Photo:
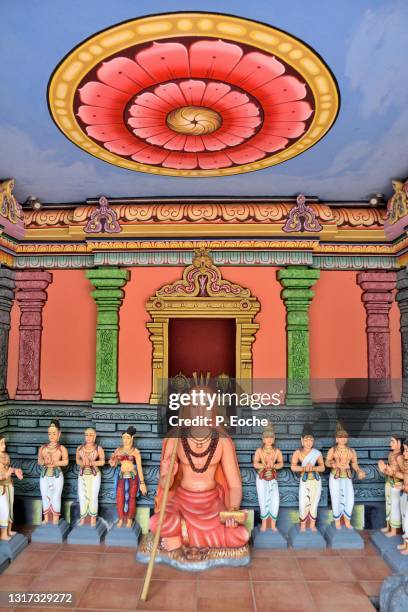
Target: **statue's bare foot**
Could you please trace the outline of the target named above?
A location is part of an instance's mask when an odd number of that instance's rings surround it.
[[[335,522],[335,526],[337,530],[338,528],[340,531],[341,527],[341,522],[340,520],[336,520]]]
[[[267,522],[266,520],[262,520],[262,523],[260,529],[263,533],[264,532],[267,530]]]
[[[277,532],[278,531],[276,526],[271,526],[271,528],[270,528],[273,532]]]
[[[83,517],[82,519],[80,519],[78,524],[80,525],[78,526],[83,526],[85,522],[85,520]]]
[[[91,517],[91,526],[96,526],[97,518],[98,517]]]
[[[8,532],[8,535],[11,537],[15,536],[17,532],[13,530],[10,529]]]
[[[161,540],[161,547],[169,552],[175,550],[182,547],[182,541],[179,536],[175,536],[173,537],[163,537]]]
[[[301,532],[305,532],[306,530],[306,524],[303,522],[301,522],[300,525],[300,530]]]
[[[403,550],[405,547],[405,543],[403,543],[398,545],[397,544],[397,549],[399,550]]]
[[[121,519],[119,519],[117,523],[117,527],[120,528],[121,528],[123,524],[123,520]]]
[[[129,528],[131,528],[133,523],[133,519],[128,519],[126,523],[126,527]]]
[[[392,529],[391,531],[389,531],[386,533],[385,534],[386,537],[392,537],[396,535],[396,533],[393,533]]]
[[[203,560],[206,556],[208,552],[208,548],[200,548],[193,547],[189,548],[186,548],[185,552],[185,556],[187,560],[192,561],[199,561]]]
[[[59,516],[54,516],[53,519],[53,525],[58,525],[59,523]]]
[[[385,534],[387,533],[389,529],[387,525],[386,527],[382,528],[381,529],[380,531]]]
[[[352,529],[352,525],[351,525],[350,521],[345,519],[344,522],[346,528],[348,529]]]
[[[404,549],[400,551],[400,554],[404,555],[408,555],[408,548],[406,545]]]
[[[317,532],[317,529],[314,525],[310,527],[310,528],[312,532]]]
[[[12,538],[10,536],[6,534],[4,536],[3,533],[0,537],[0,541],[8,541]]]

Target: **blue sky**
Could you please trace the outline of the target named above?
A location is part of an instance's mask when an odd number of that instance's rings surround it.
[[[78,201],[103,194],[110,196],[209,195],[291,195],[301,192],[327,199],[363,199],[375,192],[390,192],[390,180],[395,177],[405,178],[408,173],[408,72],[405,67],[408,54],[408,3],[403,0],[329,2],[322,0],[288,0],[284,3],[258,0],[252,2],[216,0],[182,2],[121,0],[1,0],[0,19],[3,25],[0,40],[0,57],[2,68],[2,93],[0,100],[0,177],[16,177],[16,196],[23,201],[30,193],[45,201]],[[331,131],[314,147],[298,157],[279,165],[258,172],[227,177],[196,179],[157,176],[120,169],[92,157],[76,147],[59,132],[48,113],[46,94],[48,80],[57,63],[78,43],[100,30],[125,20],[148,14],[184,10],[224,12],[265,22],[285,30],[306,42],[320,54],[334,73],[340,88],[342,103],[338,119]]]

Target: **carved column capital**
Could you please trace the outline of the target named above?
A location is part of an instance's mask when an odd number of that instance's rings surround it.
[[[42,324],[42,311],[47,299],[47,289],[52,280],[52,274],[46,271],[36,270],[25,270],[15,272],[15,282],[16,288],[15,297],[20,308],[19,347],[18,384],[15,398],[19,400],[41,400],[40,379],[40,371]]]

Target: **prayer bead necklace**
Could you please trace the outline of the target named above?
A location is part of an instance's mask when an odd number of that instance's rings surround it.
[[[207,470],[210,463],[214,455],[218,445],[219,440],[219,436],[218,432],[212,432],[211,439],[207,449],[201,452],[192,451],[187,438],[184,434],[181,438],[183,449],[187,458],[191,468],[194,472],[199,473],[203,473]],[[195,466],[192,457],[202,458],[207,456],[206,462],[203,467],[199,467]]]

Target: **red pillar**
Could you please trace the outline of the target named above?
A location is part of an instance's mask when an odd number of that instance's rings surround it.
[[[374,272],[362,272],[357,275],[357,282],[363,291],[362,298],[366,311],[366,325],[368,357],[369,400],[388,403],[393,401],[391,388],[390,343],[389,312],[394,298],[393,292],[396,287],[396,272],[372,271]]]
[[[41,400],[40,379],[42,321],[42,311],[47,299],[46,290],[53,277],[49,272],[37,270],[25,270],[16,272],[15,280],[16,290],[15,297],[19,305],[21,313],[19,331],[19,349],[18,382],[15,400]]]

